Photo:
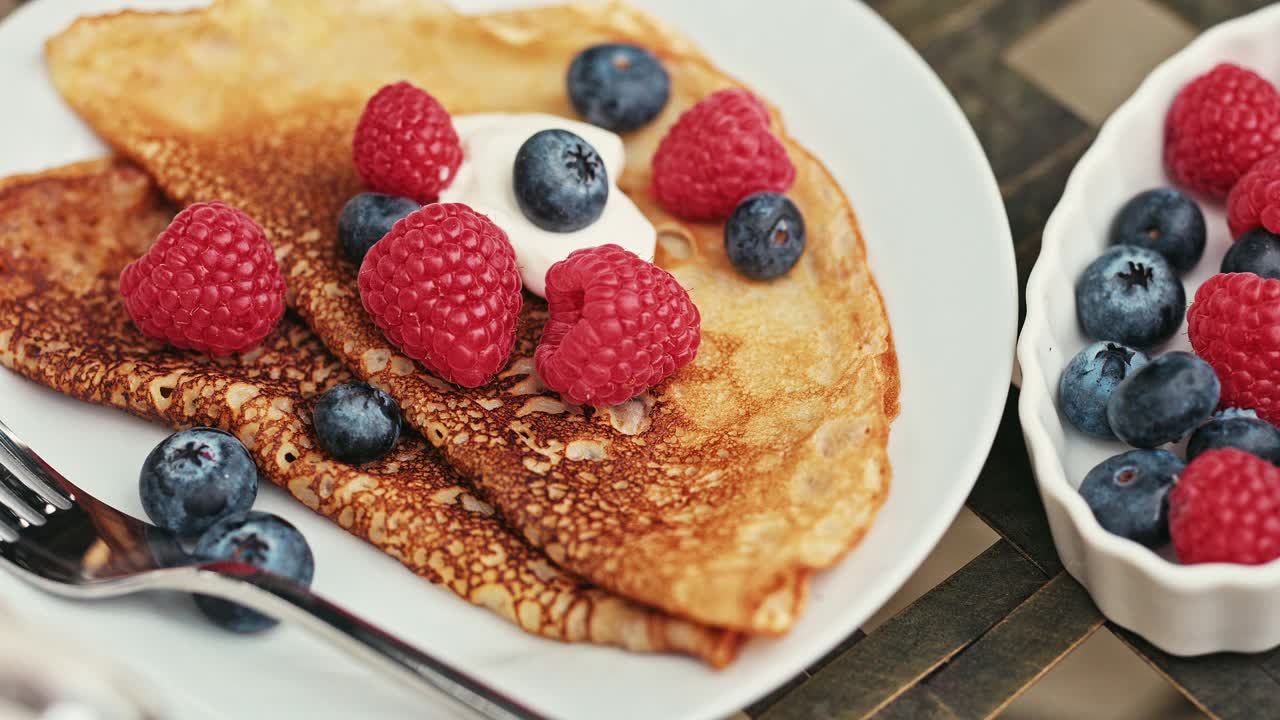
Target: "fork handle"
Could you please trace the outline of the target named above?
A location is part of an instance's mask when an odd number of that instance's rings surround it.
[[[545,716],[354,615],[297,583],[247,564],[225,562],[200,565],[198,572],[200,592],[241,604],[275,618],[300,624],[323,639],[420,690],[433,689],[453,700],[457,705],[490,720],[547,720]]]

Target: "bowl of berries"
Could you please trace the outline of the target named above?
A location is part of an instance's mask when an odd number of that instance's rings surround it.
[[[1057,549],[1067,570],[1088,589],[1104,615],[1168,652],[1185,656],[1220,651],[1259,652],[1280,644],[1280,432],[1280,92],[1280,5],[1216,26],[1156,69],[1110,118],[1073,172],[1044,230],[1042,251],[1027,286],[1027,316],[1017,350],[1023,378],[1019,413]]]

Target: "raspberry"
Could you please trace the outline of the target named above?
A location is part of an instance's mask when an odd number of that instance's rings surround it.
[[[1223,199],[1236,182],[1258,160],[1280,150],[1280,95],[1270,83],[1253,72],[1235,65],[1223,63],[1186,85],[1175,97],[1165,121],[1164,160],[1166,168],[1173,180],[1212,199]]]
[[[1196,353],[1213,367],[1221,383],[1220,406],[1253,409],[1264,419],[1274,424],[1280,423],[1280,280],[1264,279],[1250,272],[1214,275],[1200,287],[1188,312],[1189,333],[1192,346]]]
[[[1280,557],[1280,468],[1247,452],[1232,447],[1205,452],[1188,465],[1168,496],[1170,530],[1177,558],[1184,563],[1226,562],[1244,564],[1261,564]]]
[[[127,311],[142,334],[166,341],[177,347],[221,355],[244,352],[256,347],[272,330],[284,313],[285,283],[263,229],[243,212],[218,201],[192,204],[177,215],[146,254],[124,268],[119,283]]]
[[[548,269],[545,288],[550,314],[535,354],[535,366],[544,383],[572,403],[605,406],[621,403],[660,383],[695,357],[700,341],[700,314],[686,292],[670,273],[618,246],[610,244],[576,251]]]
[[[407,82],[402,81],[383,87],[369,100],[356,127],[353,148],[355,167],[365,183],[378,192],[411,198],[422,204],[433,202],[441,191],[449,186],[462,161],[463,151],[449,114],[434,97]]]
[[[653,191],[661,204],[675,215],[691,220],[714,220],[727,218],[742,199],[753,193],[763,191],[785,192],[794,182],[796,171],[783,145],[769,130],[769,117],[764,105],[744,89],[725,89],[713,93],[682,114],[662,140],[653,158]]]
[[[430,204],[400,220],[368,252],[360,268],[358,283],[364,307],[391,343],[441,378],[465,387],[477,387],[487,382],[505,365],[514,343],[516,323],[522,302],[521,283],[513,249],[505,232],[487,217],[462,204]]]
[[[1232,239],[1239,239],[1245,232],[1260,226],[1273,233],[1280,233],[1280,154],[1275,154],[1258,161],[1232,188],[1227,199],[1228,223]]]

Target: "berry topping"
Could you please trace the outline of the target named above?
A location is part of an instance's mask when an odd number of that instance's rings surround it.
[[[243,212],[217,201],[193,204],[178,214],[146,254],[126,267],[121,275],[120,284],[127,311],[142,334],[166,341],[175,346],[222,356],[255,348],[275,326],[284,313],[285,285],[272,249],[262,229]]]
[[[588,122],[615,132],[624,132],[640,128],[652,121],[666,105],[670,92],[670,78],[660,61],[646,49],[626,44],[600,44],[585,49],[574,58],[567,73],[567,86],[569,97],[578,113]]]
[[[1225,198],[1234,185],[1256,162],[1280,149],[1280,95],[1270,83],[1253,72],[1235,65],[1224,63],[1190,82],[1176,96],[1166,116],[1164,146],[1164,162],[1171,178],[1184,187],[1213,199]]]
[[[1062,412],[1074,426],[1087,433],[1101,438],[1113,438],[1114,434],[1107,419],[1107,403],[1116,386],[1128,376],[1146,366],[1149,360],[1146,354],[1118,343],[1098,342],[1085,347],[1069,362],[1060,379],[1059,398]]]
[[[393,449],[400,435],[401,415],[398,405],[387,393],[363,382],[349,382],[331,388],[322,395],[313,412],[313,424],[321,446],[334,458],[349,464],[360,464],[381,458]]]
[[[1249,169],[1232,188],[1227,199],[1227,219],[1231,237],[1238,239],[1248,230],[1261,227],[1275,233],[1280,233],[1280,154],[1274,154],[1260,160]]]
[[[613,244],[579,250],[552,266],[547,275],[548,320],[535,355],[536,370],[546,385],[572,403],[606,406],[624,402],[664,380],[695,357],[700,341],[700,314],[683,287],[666,271]]]
[[[1236,448],[1255,455],[1274,464],[1280,464],[1280,429],[1259,418],[1252,410],[1243,411],[1232,408],[1217,414],[1193,433],[1188,444],[1187,455],[1188,462],[1209,450],[1227,447]]]
[[[1219,401],[1220,385],[1212,367],[1196,356],[1186,352],[1170,352],[1155,358],[1143,368],[1132,374],[1115,388],[1108,402],[1107,415],[1110,426],[1118,438],[1134,447],[1151,448],[1175,441],[1191,432],[1211,416]]]
[[[1153,548],[1163,545],[1169,540],[1167,505],[1168,493],[1184,469],[1184,463],[1168,450],[1132,450],[1105,460],[1089,471],[1078,490],[1092,510],[1100,525],[1109,532]]]
[[[1187,564],[1214,562],[1261,564],[1280,557],[1280,468],[1253,455],[1232,447],[1207,451],[1188,464],[1169,496],[1169,524],[1175,552],[1180,561]]]
[[[1203,253],[1206,241],[1206,229],[1203,214],[1197,204],[1187,196],[1171,188],[1160,188],[1142,192],[1127,202],[1118,213],[1111,227],[1109,240],[1112,245],[1126,244],[1139,246],[1160,253],[1177,273],[1186,273],[1196,265]]]
[[[741,273],[753,279],[768,280],[785,274],[795,265],[805,248],[805,229],[803,217],[794,203],[783,195],[772,192],[760,192],[748,196],[734,210],[725,226],[725,247],[729,259]]]
[[[653,158],[653,190],[659,202],[671,213],[689,220],[716,220],[728,217],[740,201],[752,193],[764,191],[785,192],[794,182],[796,171],[783,145],[769,130],[769,114],[763,104],[744,89],[724,89],[711,94],[681,115],[661,142]]]
[[[378,192],[411,198],[420,203],[431,203],[452,181],[462,161],[463,151],[449,114],[434,97],[404,80],[381,88],[368,102],[355,129],[353,153],[355,167],[365,183]]]
[[[609,191],[609,182],[605,166],[596,149],[578,135],[562,129],[551,129],[538,132],[525,141],[516,154],[513,171],[513,188],[518,205],[525,216],[539,228],[553,232],[572,232],[589,226],[603,214]]]
[[[388,233],[395,222],[421,207],[412,199],[377,193],[361,193],[351,198],[344,206],[338,219],[338,235],[346,254],[357,266],[361,264],[370,247]]]
[[[395,224],[391,231],[370,249],[359,272],[358,282],[364,306],[392,344],[445,380],[470,388],[484,384],[505,365],[514,343],[516,322],[522,302],[520,281],[513,250],[504,231],[485,216],[462,204],[429,204]]]
[[[1196,353],[1215,369],[1222,384],[1222,404],[1226,406],[1253,408],[1261,418],[1275,424],[1280,421],[1280,280],[1265,279],[1249,273],[1214,275],[1199,288],[1188,314],[1188,325],[1191,344]]]
[[[1280,279],[1280,237],[1261,227],[1257,227],[1247,231],[1236,240],[1227,251],[1222,261],[1221,273],[1253,273],[1265,278]]]
[[[288,521],[269,513],[255,511],[228,517],[207,530],[198,540],[193,554],[201,562],[231,562],[251,565],[284,577],[304,586],[310,585],[314,575],[314,556],[304,536]],[[206,616],[222,627],[237,633],[251,633],[263,631],[277,624],[276,620],[234,603],[208,596],[195,595],[196,603]]]
[[[258,483],[258,470],[244,445],[231,434],[212,428],[194,428],[172,434],[150,452],[141,468],[139,486],[142,505],[149,518],[157,525],[183,535],[199,533],[228,515],[248,510],[256,498]]]
[[[1097,339],[1109,339],[1139,348],[1148,348],[1170,338],[1180,326],[1185,310],[1185,291],[1181,282],[1162,255],[1146,249],[1130,245],[1119,245],[1110,248],[1088,266],[1078,281],[1075,290],[1077,315],[1086,334]]]

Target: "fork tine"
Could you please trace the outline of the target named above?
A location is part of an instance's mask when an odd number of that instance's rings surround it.
[[[21,481],[18,475],[10,471],[0,473],[0,487],[6,487],[21,501],[30,508],[43,515],[50,511],[50,504],[42,497]],[[0,468],[4,468],[5,462],[0,461]]]
[[[6,466],[21,483],[36,494],[45,502],[59,509],[68,509],[72,507],[72,498],[67,487],[74,487],[45,462],[2,421],[0,421],[0,465]]]
[[[6,507],[0,505],[0,542],[10,543],[17,542],[21,536],[20,523],[17,517],[10,512]],[[0,465],[0,476],[4,475],[7,471]]]
[[[44,514],[34,507],[20,495],[15,486],[21,486],[14,474],[9,470],[7,458],[0,458],[0,465],[6,466],[6,472],[0,472],[0,503],[14,513],[18,518],[36,526],[43,525],[46,521]]]

